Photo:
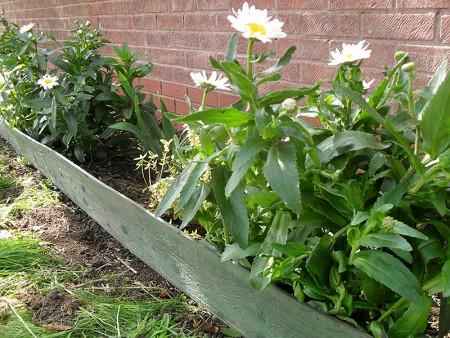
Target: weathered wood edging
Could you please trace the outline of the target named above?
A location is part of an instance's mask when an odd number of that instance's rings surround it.
[[[3,121],[0,125],[0,133],[15,149],[18,153],[25,157],[44,175],[52,181],[65,194],[135,255],[189,296],[247,337],[254,338],[258,337],[277,338],[329,337],[338,338],[368,337],[367,335],[334,318],[321,313],[309,306],[301,303],[278,288],[271,285],[260,293],[255,292],[248,281],[249,272],[243,268],[229,262],[221,263],[218,254],[203,243],[189,238],[176,228],[153,215],[138,204],[109,187],[58,153],[39,143],[17,130],[11,131]]]

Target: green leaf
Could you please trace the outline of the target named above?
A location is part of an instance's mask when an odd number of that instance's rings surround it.
[[[423,295],[417,303],[415,302],[411,304],[401,318],[397,320],[388,332],[388,338],[397,338],[412,337],[424,332],[426,328],[428,323],[428,319],[433,302],[432,298],[427,296]]]
[[[308,253],[311,251],[308,246],[304,245],[306,244],[301,244],[293,242],[289,242],[289,243],[282,245],[284,244],[279,244],[277,243],[273,244],[273,248],[280,252],[280,253],[293,257],[299,257]]]
[[[245,258],[251,256],[255,256],[261,247],[261,243],[256,243],[254,242],[249,244],[247,248],[243,249],[236,243],[233,244],[227,247],[224,251],[221,256],[221,262],[227,261],[230,260],[237,260]]]
[[[431,99],[436,93],[437,90],[441,84],[444,80],[447,72],[447,61],[445,60],[439,67],[436,71],[432,78],[429,82],[427,88],[423,91],[419,92],[420,97],[415,104],[416,114],[419,120],[421,120],[425,111],[428,107],[429,103],[429,97],[431,101]]]
[[[212,188],[225,225],[229,231],[241,248],[246,248],[248,244],[249,228],[249,221],[246,206],[243,200],[244,194],[240,188],[236,188],[232,193],[229,199],[225,196],[225,185],[229,177],[229,174],[224,166],[220,166],[212,170]]]
[[[229,127],[237,127],[248,124],[249,122],[253,120],[253,117],[239,110],[232,108],[215,108],[212,109],[201,111],[188,115],[183,116],[167,113],[166,112],[166,116],[171,120],[177,122],[182,122],[195,125],[206,125],[221,124],[225,125]]]
[[[237,63],[230,61],[222,61],[220,64],[221,69],[224,71],[229,79],[232,86],[238,93],[241,97],[250,102],[252,102],[254,98],[256,91],[256,87],[252,82],[247,76],[241,67]]]
[[[298,171],[296,161],[296,151],[295,147],[292,143],[282,142],[277,142],[269,151],[266,163],[263,168],[263,173],[269,184],[281,198],[294,212],[299,213],[301,212],[300,194],[300,184]]]
[[[398,205],[398,204],[401,200],[406,192],[409,184],[409,182],[405,182],[399,184],[394,188],[384,194],[378,198],[374,205],[373,204],[372,210],[375,211],[380,208],[384,206],[389,204],[394,205]]]
[[[128,131],[135,135],[146,149],[153,149],[150,145],[147,140],[147,137],[143,134],[139,128],[132,124],[128,122],[119,122],[117,123],[112,125],[108,127],[102,135],[102,139],[112,134],[114,130]]]
[[[172,139],[175,134],[175,130],[170,120],[166,115],[167,111],[167,108],[162,98],[160,97],[159,96],[160,108],[162,116],[162,123],[165,139],[168,140]]]
[[[423,148],[425,152],[429,154],[433,160],[446,150],[450,144],[450,113],[450,70],[444,80],[440,85],[423,114],[421,127],[423,142]]]
[[[78,129],[78,125],[77,120],[73,113],[70,111],[66,111],[63,115],[69,129],[69,130],[74,138],[77,136]]]
[[[412,251],[411,245],[401,236],[397,234],[389,233],[373,233],[364,236],[359,239],[358,243],[363,246],[373,248],[379,248],[384,247],[403,250]]]
[[[361,95],[355,92],[339,83],[335,81],[330,81],[334,87],[350,98],[364,110],[368,112],[372,118],[380,125],[389,132],[389,133],[397,142],[403,149],[408,155],[409,159],[414,166],[416,170],[420,174],[424,172],[424,167],[418,157],[414,153],[408,141],[398,132],[395,129],[392,125],[388,123],[389,119],[385,121],[381,115],[373,108],[371,107]]]
[[[232,174],[226,186],[225,190],[226,196],[229,196],[232,192],[238,185],[242,179],[246,174],[248,170],[252,165],[257,154],[265,148],[266,144],[260,137],[256,137],[252,138],[248,138],[240,148],[236,157],[232,165]]]
[[[273,243],[283,244],[286,243],[287,238],[288,228],[290,221],[289,212],[277,211],[268,231],[267,235],[252,265],[252,268],[250,274],[250,284],[258,291],[263,290],[270,282],[270,276],[264,276],[263,272],[268,266],[268,259],[261,256],[262,254],[272,256],[274,253]]]
[[[190,199],[192,194],[197,186],[199,179],[208,168],[208,163],[199,163],[192,172],[189,176],[187,180],[180,193],[179,200],[174,212],[177,213],[184,208],[186,204]]]
[[[252,191],[249,191],[245,197],[244,200],[247,204],[252,204],[260,206],[264,208],[264,207],[268,207],[271,205],[275,202],[279,200],[279,198],[277,194],[273,192],[269,191],[261,190],[256,190]]]
[[[196,187],[186,204],[182,219],[184,220],[180,226],[180,230],[187,226],[190,221],[194,218],[197,212],[200,208],[210,193],[211,189],[209,185],[203,184],[199,187]]]
[[[444,283],[443,294],[444,297],[450,297],[450,259],[448,259],[445,263],[442,269],[442,275]]]
[[[317,147],[320,151],[320,159],[322,163],[326,164],[333,158],[342,154],[367,148],[368,149],[375,149],[379,150],[387,148],[389,146],[383,144],[372,134],[362,132],[349,130],[347,131],[343,131],[329,137],[320,143]],[[313,163],[310,159],[308,166],[309,166]]]
[[[279,71],[287,65],[290,61],[292,57],[292,55],[295,51],[296,50],[296,46],[291,46],[285,53],[282,57],[278,59],[277,63],[273,66],[258,74],[256,76],[262,75],[266,75],[275,73]]]
[[[412,240],[415,245],[415,249],[418,251],[425,265],[433,259],[442,257],[444,253],[442,247],[439,237],[440,237],[437,231],[433,228],[428,227],[422,232],[427,236],[427,240],[418,238]]]
[[[117,93],[113,92],[103,92],[101,93],[95,97],[95,100],[100,101],[110,101],[116,103],[122,103],[122,99]]]
[[[394,226],[393,231],[398,234],[410,237],[418,238],[426,240],[428,239],[428,237],[422,233],[415,229],[402,222],[394,220]]]
[[[232,61],[236,60],[238,44],[239,40],[239,36],[237,32],[233,33],[229,41],[227,51],[225,57],[225,61]]]
[[[423,293],[420,285],[417,279],[411,271],[399,260],[393,256],[385,252],[374,250],[365,250],[356,254],[353,263],[357,268],[369,276],[405,298],[413,302],[420,302]]]
[[[331,253],[331,249],[334,243],[334,238],[326,233],[325,235],[321,237],[318,243],[316,244],[307,260],[306,265],[307,269],[313,277],[317,276],[320,280],[321,283],[326,283],[329,279],[329,273],[330,269],[333,264],[333,261],[330,254]]]
[[[267,94],[260,98],[258,103],[260,107],[265,107],[273,104],[282,103],[285,99],[290,98],[294,98],[298,100],[308,95],[315,93],[318,88],[318,84],[314,87],[304,87],[296,89],[284,89],[272,92]]]
[[[118,73],[119,79],[119,80],[124,91],[128,97],[129,101],[130,102],[134,104],[135,98],[134,100],[135,95],[133,91],[132,87],[125,75],[120,72]]]
[[[167,210],[171,207],[173,203],[187,182],[193,170],[197,167],[198,163],[194,161],[192,161],[176,179],[170,186],[166,193],[159,204],[155,212],[155,216],[159,217]]]

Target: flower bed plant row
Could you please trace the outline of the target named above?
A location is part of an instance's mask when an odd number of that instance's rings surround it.
[[[100,39],[100,31],[78,23],[73,38],[54,51],[38,49],[40,39],[29,26],[12,28],[4,19],[2,66],[4,77],[2,114],[11,127],[17,126],[35,138],[62,148],[81,162],[88,156],[105,156],[101,149],[132,150],[140,153],[137,163],[144,175],[149,170],[148,185],[156,215],[181,219],[181,229],[195,219],[205,230],[205,238],[221,255],[221,260],[241,265],[250,271],[249,281],[254,290],[262,293],[271,283],[281,285],[299,300],[377,337],[400,337],[417,335],[425,331],[434,296],[440,299],[440,337],[450,329],[449,303],[450,289],[450,214],[449,210],[450,154],[450,73],[445,62],[440,66],[426,88],[419,90],[414,89],[416,69],[407,52],[396,52],[394,68],[385,68],[385,78],[378,83],[364,80],[361,63],[372,55],[367,43],[345,44],[331,53],[330,66],[338,66],[336,79],[320,81],[316,86],[267,91],[268,84],[275,85],[297,48],[292,46],[278,59],[269,51],[259,54],[254,53],[254,45],[284,38],[283,23],[268,16],[268,12],[246,4],[227,18],[242,35],[247,54],[238,54],[240,40],[238,33],[232,34],[223,60],[209,59],[215,72],[191,72],[191,78],[204,92],[202,103],[197,108],[186,98],[191,111],[185,116],[170,114],[160,99],[162,129],[157,125],[152,100],[146,102],[140,87],[133,87],[133,79],[150,74],[151,64],[136,64],[142,57],[129,50],[126,44],[114,50],[119,59],[103,58],[96,49],[107,42]],[[206,109],[205,103],[209,92],[219,89],[235,91],[241,98],[229,107]],[[186,124],[182,136],[176,136],[171,122]],[[307,123],[304,117],[315,118],[316,124]],[[48,72],[47,62],[57,67]]]
[[[205,242],[194,240],[172,225],[156,217],[138,204],[109,187],[63,156],[19,131],[9,129],[4,121],[0,126],[0,135],[10,143],[18,153],[25,157],[66,195],[133,253],[178,288],[203,305],[247,337],[362,337],[366,335],[341,322],[323,314],[311,307],[300,303],[288,294],[273,286],[267,288],[261,293],[256,292],[248,283],[249,273],[243,268],[229,262],[221,263],[219,255]]]

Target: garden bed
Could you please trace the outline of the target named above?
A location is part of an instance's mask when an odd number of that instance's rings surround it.
[[[229,262],[221,263],[218,254],[206,244],[190,238],[171,225],[156,217],[139,205],[106,185],[56,152],[16,130],[10,131],[4,122],[0,126],[0,135],[7,139],[19,154],[25,157],[63,192],[114,237],[145,263],[199,303],[246,336],[257,337],[365,337],[365,334],[298,301],[275,286],[270,286],[258,294],[248,282],[249,273],[244,269]]]

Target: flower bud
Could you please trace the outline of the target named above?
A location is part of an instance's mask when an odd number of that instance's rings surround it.
[[[87,20],[85,24],[88,28],[91,24],[89,20],[88,21]]]
[[[394,221],[395,221],[393,217],[388,216],[383,219],[382,224],[383,228],[388,229],[386,230],[391,230],[394,226]]]
[[[270,257],[268,261],[268,268],[273,268],[275,265],[275,261],[274,257]]]
[[[81,30],[77,30],[77,35],[82,35],[83,31],[80,29]]]
[[[395,58],[395,60],[399,61],[404,57],[408,54],[407,53],[403,51],[397,51],[394,56]]]
[[[288,98],[283,101],[281,105],[282,110],[286,111],[287,113],[291,113],[295,111],[297,108],[297,101],[292,98]]]
[[[414,62],[410,62],[405,64],[401,67],[401,69],[402,71],[410,73],[414,72],[416,70],[416,66]]]

